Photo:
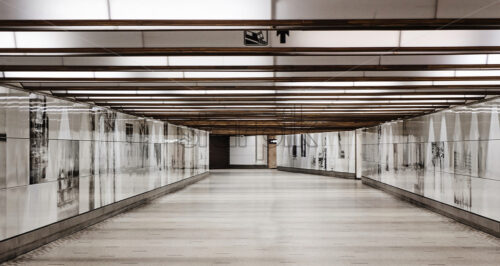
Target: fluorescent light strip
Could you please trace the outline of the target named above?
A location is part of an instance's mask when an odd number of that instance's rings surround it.
[[[500,70],[460,70],[456,71],[366,71],[322,72],[277,72],[276,75],[272,72],[256,72],[252,71],[240,72],[216,71],[212,72],[169,71],[122,72],[118,71],[114,72],[100,71],[6,71],[3,73],[6,78],[106,78],[262,78],[283,77],[307,77],[311,76],[318,77],[329,77],[333,78],[338,77],[430,77],[491,77],[500,76]]]
[[[389,100],[369,101],[365,101],[359,100],[357,101],[343,100],[321,101],[309,101],[308,102],[302,101],[275,101],[275,103],[294,104],[300,105],[301,104],[308,104],[312,103],[325,104],[329,104],[333,105],[338,104],[351,104],[370,103],[374,104],[395,103],[401,103],[399,104],[410,103],[462,103],[464,100]],[[131,100],[129,101],[113,101],[108,103],[117,104],[134,104],[132,103],[143,104],[179,104],[194,103],[191,101],[163,101],[155,100],[147,101]],[[244,104],[245,102],[254,103],[254,101],[224,101],[221,105],[224,103]],[[205,103],[214,103],[214,101],[198,101],[195,103],[202,105]],[[106,100],[102,102],[107,102]]]
[[[379,96],[373,95],[371,96],[263,96],[255,97],[261,101],[274,101],[291,100],[296,99],[309,102],[310,101],[317,101],[317,98],[328,100],[341,100],[346,98],[350,99],[354,98],[365,99],[368,97],[372,99],[402,99],[425,98],[434,98],[438,99],[443,98],[454,98],[458,99],[475,98],[479,95],[387,95]],[[177,96],[138,96],[132,95],[130,96],[77,96],[76,99],[100,100],[115,99],[128,99],[135,100],[148,99],[153,100],[182,99],[190,102],[190,96],[185,96],[181,97]],[[230,96],[214,97],[219,100],[212,100],[207,97],[197,97],[195,96],[191,98],[199,99],[206,98],[206,101],[223,101],[221,99],[243,99],[251,98],[251,96]],[[247,100],[250,101],[257,101],[255,100]]]

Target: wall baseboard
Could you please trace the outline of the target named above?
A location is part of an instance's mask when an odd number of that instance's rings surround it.
[[[229,165],[229,168],[232,169],[268,169],[268,166],[266,165]]]
[[[497,237],[500,237],[500,222],[475,214],[458,208],[414,193],[383,183],[379,181],[364,177],[362,177],[362,183],[381,190],[411,203],[428,209],[435,212],[453,219],[459,222],[480,230]]]
[[[298,173],[302,173],[320,175],[342,178],[351,179],[355,179],[355,173],[340,172],[332,171],[318,170],[310,169],[306,169],[290,167],[285,167],[279,166],[278,165],[277,170]]]
[[[208,172],[191,177],[172,184],[167,185],[102,207],[46,226],[2,241],[0,243],[0,263],[14,258],[25,253],[56,240],[62,237],[67,236],[116,215],[127,211],[149,202],[164,195],[178,191],[207,177],[210,173]]]

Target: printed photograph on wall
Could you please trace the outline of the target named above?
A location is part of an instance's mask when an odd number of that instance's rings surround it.
[[[162,162],[161,145],[160,143],[154,143],[154,149],[156,160],[156,167],[161,170],[162,168]]]
[[[434,168],[435,171],[443,171],[444,165],[444,158],[445,154],[444,147],[444,142],[433,142],[431,143],[432,151],[432,164]]]
[[[148,166],[149,156],[149,127],[146,120],[144,120],[139,123],[139,128],[138,132],[139,134],[140,150],[141,166],[139,167],[143,168]]]
[[[301,157],[306,157],[307,151],[307,135],[303,134],[300,135],[301,151]]]
[[[130,143],[133,142],[133,124],[131,123],[126,123],[125,126],[126,141]]]
[[[49,122],[46,110],[47,106],[47,102],[46,97],[34,94],[30,94],[29,102],[30,134],[30,184],[38,184],[46,181],[46,172],[48,164],[48,145],[49,129],[48,131]]]
[[[185,166],[185,129],[181,127],[177,127],[177,138],[178,140],[176,148],[177,148],[177,164],[176,169],[181,169],[183,173],[184,172]]]
[[[7,138],[5,125],[6,123],[5,118],[6,118],[5,114],[6,110],[5,108],[0,108],[0,189],[5,188],[7,185],[7,179],[6,181],[7,176],[6,169],[7,171],[6,165],[7,167],[6,158]]]
[[[89,167],[89,175],[90,173],[89,180],[89,209],[92,210],[95,208],[95,168],[96,170],[95,160],[96,132],[95,115],[95,111],[91,109],[88,115],[89,117],[88,122],[89,120],[89,127],[91,136],[90,147],[89,158],[90,162]]]
[[[342,141],[341,134],[339,133],[337,134],[338,138],[339,147],[338,149],[339,153],[338,155],[340,159],[345,159],[345,148],[343,144],[342,145]]]
[[[59,169],[58,168],[57,185],[57,196],[58,218],[59,220],[76,215],[78,215],[79,207],[78,203],[79,197],[79,142],[70,140],[52,140],[57,143],[58,155],[57,157]]]
[[[468,210],[472,209],[471,208],[471,176],[457,175],[456,173],[453,178],[453,194],[454,204],[459,207]]]

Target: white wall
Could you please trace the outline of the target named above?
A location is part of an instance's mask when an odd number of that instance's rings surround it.
[[[301,145],[301,134],[292,135],[278,136],[277,157],[277,166],[317,170],[331,171],[349,173],[355,173],[355,135],[353,131],[339,132],[302,134],[303,145]],[[295,156],[293,152],[294,145],[296,150]],[[302,147],[306,150],[302,154]]]
[[[363,176],[473,213],[495,220],[500,222],[500,168],[499,164],[500,150],[500,97],[489,101],[464,106],[460,106],[424,116],[398,121],[390,122],[374,127],[362,129],[362,160]]]
[[[0,148],[0,241],[40,228],[173,183],[208,171],[208,132],[169,124],[156,120],[142,118],[82,103],[78,103],[0,86]]]
[[[230,165],[267,165],[267,136],[231,136],[230,139]]]

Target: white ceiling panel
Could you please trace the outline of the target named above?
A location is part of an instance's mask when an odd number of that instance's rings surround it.
[[[430,81],[398,81],[396,82],[354,82],[354,86],[372,86],[376,87],[383,86],[431,86],[433,83]]]
[[[458,77],[469,76],[499,76],[500,78],[500,70],[457,70],[456,72],[456,76]]]
[[[116,32],[16,32],[14,38],[11,32],[1,32],[0,48],[14,48],[16,43],[18,48],[67,48],[90,47],[179,47],[243,47],[243,31],[184,31]],[[404,47],[487,46],[500,46],[500,30],[447,30],[443,31],[403,31],[400,39],[400,31],[291,31],[286,43],[279,43],[278,36],[273,32],[269,32],[271,47],[338,47],[396,47],[400,45]]]
[[[273,61],[274,61],[272,56],[224,56],[223,59],[223,64],[227,66],[235,65],[237,66],[244,65],[242,66],[248,65],[246,66],[263,65],[273,65]]]
[[[110,0],[111,14],[111,19],[191,19],[195,18],[200,20],[207,19],[271,19],[271,0],[209,0],[211,1],[203,0],[143,0],[139,1],[135,0]]]
[[[243,46],[243,31],[163,31],[153,31],[151,32],[144,32],[144,46],[147,47],[238,47]]]
[[[152,56],[104,56],[100,57],[64,57],[64,65],[88,65],[111,66],[115,65],[124,66],[167,66],[167,57],[163,56],[154,57]]]
[[[381,56],[381,65],[411,65],[434,64],[486,64],[487,59],[487,55],[483,54],[477,55],[417,55],[385,56]]]
[[[492,54],[488,56],[488,64],[500,64],[500,54]]]
[[[62,72],[34,71],[32,72],[28,71],[24,72],[20,71],[5,71],[4,74],[6,78],[93,78],[95,73],[91,72],[72,72],[68,71]]]
[[[16,38],[17,48],[65,48],[88,47],[142,47],[142,41],[141,32],[16,32]]]
[[[0,19],[35,19],[39,20],[48,19],[108,19],[107,0],[35,0],[2,0],[0,3]]]
[[[363,77],[364,73],[363,72],[355,71],[340,71],[332,72],[334,71],[326,72],[320,71],[322,72],[276,72],[275,75],[277,77],[329,77],[333,78],[340,77]]]
[[[437,18],[500,18],[500,3],[495,0],[375,0],[239,0],[141,0],[84,0],[1,0],[0,5],[0,19],[53,19],[164,19],[168,20],[183,19],[198,19],[202,20],[213,19],[223,20],[258,19],[262,20],[273,19],[389,19],[406,18],[410,19]]]
[[[271,72],[184,72],[185,77],[188,78],[241,78],[252,77],[256,78],[263,77],[273,77],[273,73]]]
[[[95,77],[98,78],[183,78],[183,72],[95,72]]]
[[[276,19],[365,19],[398,18],[429,18],[434,17],[435,4],[435,0],[339,0],[276,0]]]
[[[438,8],[437,17],[440,18],[498,18],[500,15],[500,2],[497,0],[438,0]]]
[[[450,31],[403,31],[401,38],[401,47],[431,47],[460,46],[500,46],[500,30],[483,30],[479,31],[467,30],[454,30]]]
[[[31,57],[33,56],[27,57],[18,56],[8,57],[4,57],[0,56],[0,65],[62,65],[63,63],[63,58],[61,57],[42,57],[44,56],[36,57]]]
[[[451,65],[458,64],[500,64],[500,55],[494,54],[475,54],[470,55],[396,55],[374,56],[276,56],[274,61],[272,56],[162,56],[68,56],[64,57],[60,56],[0,56],[0,65],[56,65],[79,66],[165,66],[241,66],[299,65],[352,65],[356,66],[371,65],[379,65],[379,61],[384,65],[440,65],[447,64]]]
[[[373,64],[377,65],[379,62],[379,56],[276,56],[276,64],[279,65],[373,65]]]
[[[15,42],[14,33],[12,32],[0,32],[0,48],[15,48]]]
[[[284,44],[280,43],[279,37],[274,34],[269,33],[269,37],[272,41],[273,47],[396,47],[399,43],[399,31],[291,31],[289,36]]]
[[[455,71],[378,71],[380,72],[374,71],[366,71],[364,76],[371,77],[425,77],[452,77],[455,75]]]

